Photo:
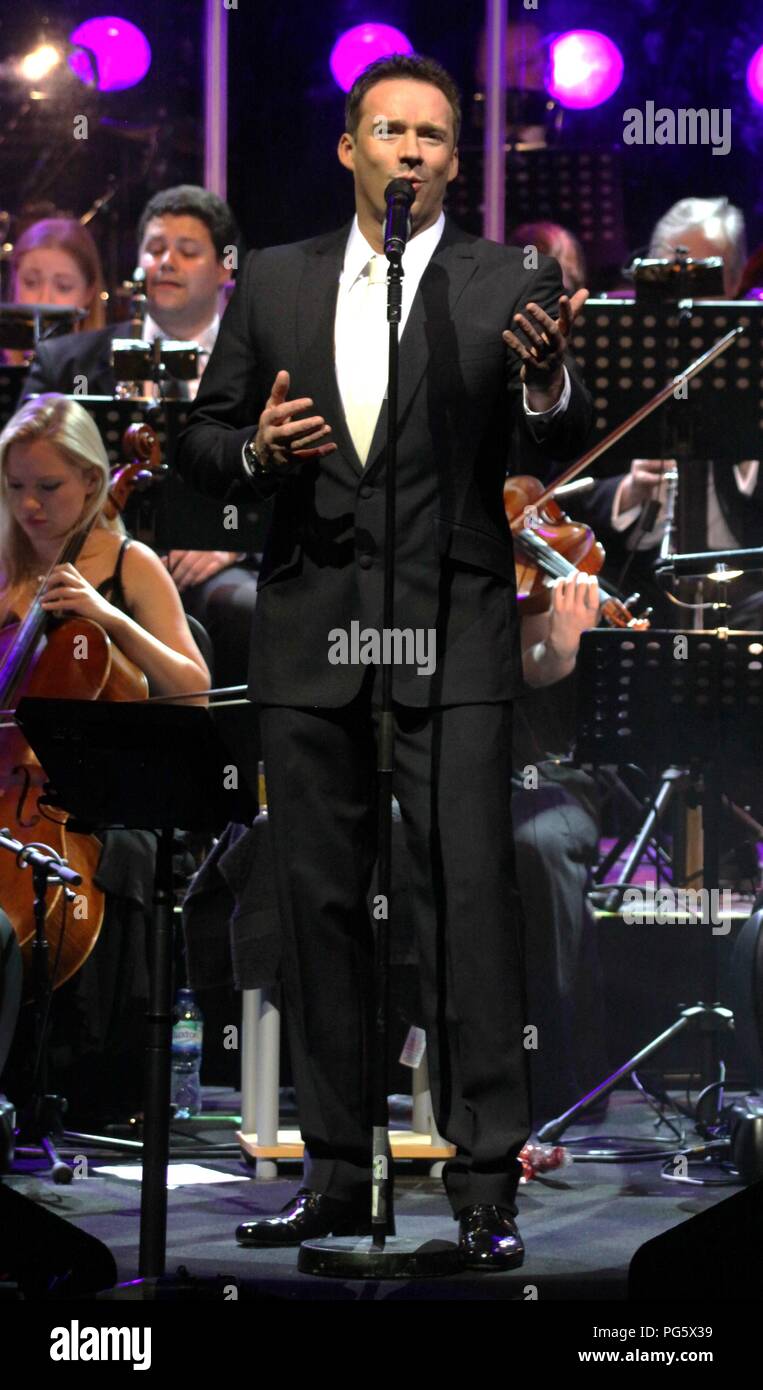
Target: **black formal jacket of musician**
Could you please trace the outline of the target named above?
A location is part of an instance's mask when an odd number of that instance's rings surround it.
[[[112,339],[131,337],[130,323],[125,322],[86,332],[67,335],[39,344],[24,385],[22,396],[24,400],[30,396],[53,391],[71,394],[78,379],[84,379],[84,387],[78,394],[113,395],[117,380],[111,364]]]
[[[394,667],[394,699],[404,705],[427,706],[504,701],[522,689],[511,536],[503,509],[502,492],[513,426],[532,435],[524,413],[518,362],[500,336],[518,309],[532,299],[555,318],[563,285],[557,261],[541,256],[538,269],[524,268],[522,251],[470,236],[446,219],[444,232],[421,280],[401,339],[395,576],[395,627],[436,631],[437,661],[432,676],[418,674],[415,665]],[[290,371],[290,398],[308,396],[332,428],[337,450],[277,481],[272,523],[260,578],[250,658],[250,698],[262,703],[340,707],[357,695],[365,667],[329,664],[329,635],[335,628],[382,628],[385,406],[381,410],[365,469],[357,457],[343,413],[335,372],[333,320],[349,225],[337,232],[296,244],[249,253],[178,448],[177,466],[191,486],[223,501],[235,499],[245,482],[241,447],[253,436],[278,369]],[[541,461],[569,459],[581,451],[591,422],[591,400],[568,357],[572,391],[568,409],[543,426],[544,438],[536,452]]]

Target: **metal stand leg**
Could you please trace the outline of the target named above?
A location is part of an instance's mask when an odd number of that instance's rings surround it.
[[[280,1013],[278,1005],[278,986],[271,986],[256,992],[259,997],[259,1015],[257,1023],[257,1037],[255,1053],[255,1104],[256,1130],[259,1144],[273,1146],[278,1142],[280,1057]],[[277,1164],[276,1160],[263,1158],[256,1161],[256,1178],[275,1178],[277,1174]]]
[[[662,774],[661,783],[653,804],[635,838],[632,849],[615,884],[598,886],[596,891],[602,891],[606,887],[608,891],[604,902],[605,910],[612,912],[617,911],[622,901],[622,894],[630,883],[633,875],[657,826],[665,816],[678,786],[686,779],[685,769],[670,767]]]
[[[159,1277],[165,1273],[167,1209],[167,1169],[169,1157],[169,1125],[171,1074],[173,899],[172,873],[173,831],[164,829],[158,841],[154,902],[154,918],[152,930],[149,1010],[147,1016],[146,1077],[144,1109],[143,1169],[142,1173],[139,1272],[144,1277]]]
[[[262,989],[242,991],[242,1043],[241,1098],[242,1130],[244,1134],[256,1133],[258,1144],[272,1147],[278,1144],[280,1058],[280,1028],[279,987],[275,985]],[[269,1158],[256,1158],[255,1173],[258,1179],[277,1178],[277,1161]]]
[[[256,1133],[256,1065],[257,1031],[260,1009],[260,990],[248,990],[242,991],[241,1068],[241,1129],[244,1134]]]
[[[433,1112],[426,1054],[425,1051],[418,1066],[412,1070],[412,1095],[413,1099],[412,1128],[417,1133],[430,1133],[433,1145],[444,1145],[444,1141],[438,1132]],[[442,1159],[430,1165],[430,1177],[441,1177],[444,1165]]]

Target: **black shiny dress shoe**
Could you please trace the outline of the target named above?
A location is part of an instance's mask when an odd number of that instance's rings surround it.
[[[524,1258],[524,1246],[513,1216],[507,1209],[494,1205],[480,1204],[467,1207],[459,1213],[459,1249],[467,1267],[489,1271],[500,1271],[520,1267]]]
[[[366,1235],[371,1233],[370,1198],[367,1209],[354,1203],[339,1201],[324,1194],[302,1187],[276,1216],[243,1223],[236,1228],[236,1240],[241,1246],[260,1247],[297,1247],[304,1241],[330,1235]]]

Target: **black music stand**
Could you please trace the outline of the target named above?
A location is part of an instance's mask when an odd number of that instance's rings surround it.
[[[124,518],[131,535],[161,551],[184,549],[238,551],[253,554],[262,551],[272,506],[271,502],[257,499],[250,490],[235,499],[236,514],[231,513],[229,502],[211,500],[186,484],[174,465],[178,438],[186,423],[191,402],[187,400],[78,395],[76,399],[95,421],[112,466],[123,464],[122,442],[125,431],[130,424],[149,423],[157,436],[166,470],[145,487],[136,490],[125,508]]]
[[[633,457],[674,457],[666,450],[685,422],[690,433],[686,443],[693,458],[707,458],[729,467],[743,458],[758,458],[763,439],[759,407],[759,381],[763,364],[763,301],[686,301],[688,318],[684,318],[683,306],[673,303],[656,304],[614,299],[589,299],[575,321],[570,347],[590,386],[596,403],[590,443],[595,444],[618,424],[641,407],[659,388],[738,325],[744,330],[732,347],[687,384],[687,398],[670,401],[660,412],[645,419],[608,451],[608,473],[623,471]]]
[[[700,523],[706,512],[707,460],[712,458],[715,469],[731,468],[739,459],[757,457],[763,439],[756,386],[763,366],[763,303],[716,300],[673,301],[668,296],[661,302],[589,299],[573,327],[572,351],[594,389],[595,415],[592,438],[601,440],[622,418],[638,411],[663,384],[684,370],[692,360],[734,329],[742,329],[729,348],[685,385],[685,398],[670,399],[659,411],[647,417],[608,452],[607,473],[627,470],[633,457],[674,458],[679,460],[677,539],[681,550],[699,549],[702,543]],[[700,604],[726,599],[726,592],[700,579],[686,595],[691,608],[675,608],[678,622],[691,624]],[[652,830],[653,813],[646,813],[629,864],[639,859]],[[673,775],[664,778],[659,794],[661,807],[684,785]],[[657,502],[646,503],[636,530],[652,525],[647,516],[658,511]],[[637,553],[633,550],[617,581],[618,588],[633,586],[624,576]],[[620,798],[629,792],[618,779],[613,789]],[[665,581],[655,574],[654,589],[666,588]],[[672,769],[676,760],[672,756],[664,766]],[[718,407],[723,392],[724,410]]]
[[[703,808],[703,886],[716,887],[719,879],[719,827],[723,775],[732,768],[754,765],[763,755],[763,633],[668,632],[597,629],[583,634],[578,661],[579,691],[575,761],[578,765],[619,766],[634,763],[655,771],[677,762],[689,768]],[[731,1011],[717,1004],[716,951],[708,930],[701,939],[701,978],[705,1001],[682,1010],[678,1019],[566,1112],[542,1127],[538,1137],[555,1141],[576,1117],[687,1027],[698,1027],[702,1038],[702,1077],[708,1083],[718,1065],[718,1037],[733,1027]]]
[[[528,222],[547,220],[561,224],[575,233],[583,245],[587,264],[600,281],[603,275],[617,274],[626,253],[623,201],[623,151],[616,146],[582,148],[562,145],[531,149],[521,149],[507,144],[505,151],[505,218],[507,230]],[[476,235],[483,235],[484,171],[484,150],[482,146],[461,147],[459,174],[449,190],[449,203],[455,220]]]
[[[24,697],[15,717],[49,777],[48,801],[72,814],[79,830],[114,826],[158,830],[150,972],[141,1200],[139,1273],[144,1277],[161,1277],[165,1270],[171,1074],[173,892],[172,862],[175,830],[219,831],[230,821],[250,824],[257,812],[257,801],[245,781],[251,748],[235,748],[235,741],[246,733],[238,710],[211,710],[171,704],[95,702]]]
[[[6,365],[0,364],[0,429],[6,425],[17,409],[20,397],[28,372],[28,365]]]
[[[570,347],[593,390],[595,409],[592,437],[595,446],[624,418],[634,414],[662,387],[723,338],[736,332],[731,346],[683,386],[675,400],[668,400],[659,412],[646,417],[607,451],[606,474],[627,471],[634,457],[678,459],[680,484],[676,493],[676,472],[665,474],[672,479],[668,510],[672,520],[677,496],[677,544],[682,551],[702,549],[709,459],[716,470],[730,468],[741,459],[758,457],[763,439],[756,384],[763,368],[763,303],[742,301],[671,299],[667,287],[664,301],[588,300],[576,321]],[[644,504],[635,535],[653,524],[659,509],[656,499]],[[626,571],[637,553],[633,550],[618,580],[618,588],[624,586]],[[690,608],[704,600],[700,589],[690,595]]]

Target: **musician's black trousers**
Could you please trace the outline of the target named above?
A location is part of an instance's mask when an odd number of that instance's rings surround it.
[[[520,1168],[517,1157],[530,1129],[522,956],[522,915],[516,884],[511,823],[511,707],[506,703],[431,710],[396,709],[395,789],[404,825],[434,1111],[440,1133],[458,1147],[456,1157],[445,1165],[445,1185],[454,1213],[473,1203],[496,1203],[514,1210]],[[305,1185],[340,1199],[353,1199],[369,1184],[371,1142],[369,1044],[371,1039],[373,943],[366,901],[376,854],[376,711],[367,681],[360,696],[347,707],[332,710],[261,707],[261,728],[283,932],[285,1002],[300,1121],[305,1144]]]

